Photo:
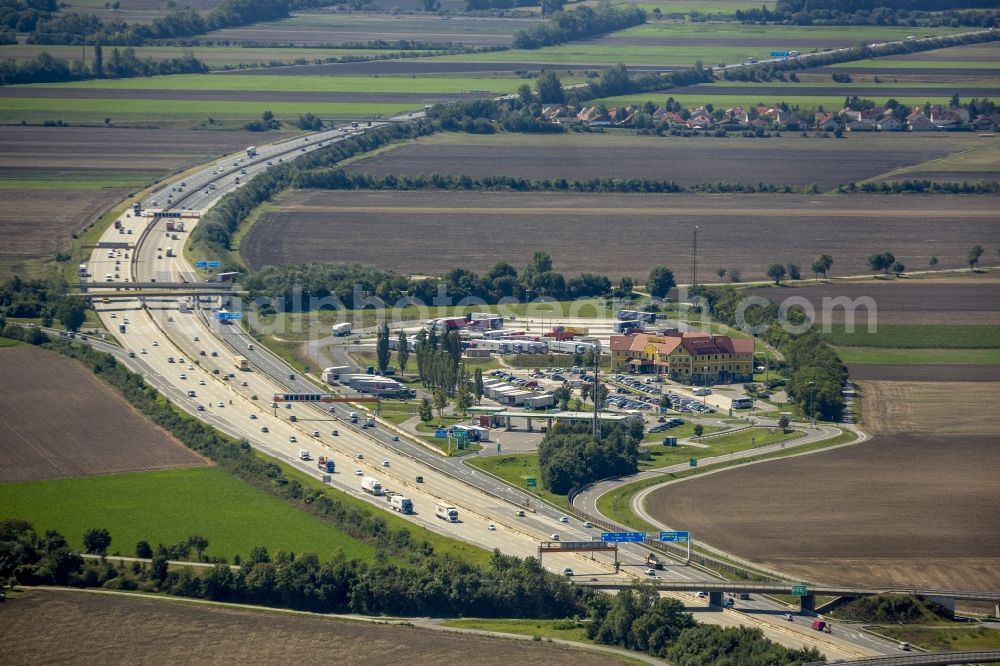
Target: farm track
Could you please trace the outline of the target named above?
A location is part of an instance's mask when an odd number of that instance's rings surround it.
[[[76,362],[49,351],[33,347],[18,347],[0,350],[0,401],[5,407],[0,413],[0,482],[65,478],[86,475],[200,466],[210,463],[151,422],[88,370]]]

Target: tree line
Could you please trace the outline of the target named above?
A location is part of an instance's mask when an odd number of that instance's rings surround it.
[[[970,182],[966,181],[958,182],[945,182],[922,179],[909,179],[905,180],[856,183],[852,182],[838,186],[837,193],[854,193],[858,192],[867,193],[893,194],[910,193],[981,194],[995,194],[1000,192],[1000,182],[995,180]]]
[[[473,177],[463,174],[452,174],[378,175],[340,169],[326,169],[303,173],[295,182],[295,187],[337,190],[394,190],[398,191],[421,190],[542,192],[555,191],[585,193],[660,194],[690,192],[717,193],[739,193],[812,192],[815,186],[767,183],[743,183],[731,181],[706,182],[683,186],[674,181],[643,178],[604,178],[576,179],[556,178],[532,179],[508,175]]]
[[[4,329],[7,318],[39,318],[43,326],[50,327],[57,318],[65,329],[77,332],[86,320],[86,312],[89,307],[87,300],[81,297],[68,294],[68,284],[59,276],[46,279],[25,279],[15,275],[0,283],[0,330]]]
[[[773,11],[764,6],[745,10],[737,10],[734,15],[737,20],[752,23],[791,23],[797,25],[901,25],[914,27],[921,26],[961,26],[984,27],[995,26],[1000,17],[1000,11],[996,11],[996,3],[991,0],[962,0],[958,2],[951,0],[777,0]]]
[[[621,9],[607,4],[602,4],[595,8],[590,6],[578,6],[571,12],[556,11],[551,19],[525,30],[519,30],[514,33],[512,46],[519,49],[536,49],[575,40],[601,35],[639,25],[646,21],[646,13],[632,4]]]

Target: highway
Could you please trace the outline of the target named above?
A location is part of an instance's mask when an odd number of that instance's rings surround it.
[[[308,449],[313,459],[322,455],[334,459],[337,471],[329,477],[331,486],[385,509],[387,500],[361,493],[359,474],[378,477],[386,488],[404,493],[414,504],[416,514],[406,517],[415,523],[454,538],[521,557],[537,555],[538,543],[557,533],[562,541],[587,541],[599,535],[572,517],[564,524],[559,511],[502,482],[401,437],[397,442],[383,424],[367,431],[351,425],[346,418],[352,407],[298,403],[272,407],[271,395],[286,392],[317,392],[317,387],[253,341],[235,324],[221,324],[212,317],[218,297],[138,297],[131,300],[94,303],[106,328],[113,333],[142,375],[176,405],[233,437],[244,438],[256,448],[314,476],[321,476],[314,463],[299,460],[299,450]],[[187,220],[186,231],[167,238],[166,221],[133,217],[130,211],[121,217],[125,235],[110,227],[101,241],[134,240],[137,249],[95,249],[88,265],[91,276],[116,275],[134,282],[198,282],[199,277],[183,258],[182,246],[195,220]],[[167,184],[143,202],[145,207],[164,204],[204,213],[221,196],[237,187],[234,174],[244,169],[248,178],[267,168],[267,162],[285,159],[352,134],[343,128],[259,148],[256,158],[230,156]],[[771,601],[740,602],[739,611],[710,609],[693,595],[678,594],[702,621],[726,625],[751,623],[762,628],[768,636],[788,646],[816,645],[830,657],[845,658],[893,652],[893,644],[850,634],[818,635],[797,622],[788,623],[777,618],[788,609]],[[623,573],[614,575],[609,555],[546,553],[544,566],[557,573],[570,566],[576,575],[617,583],[642,577],[646,548],[626,543],[619,553]],[[700,581],[715,580],[697,567],[669,566],[659,575],[672,580]],[[447,523],[434,517],[434,504],[442,499],[458,508],[461,522]],[[237,370],[233,357],[238,352],[253,365],[250,371]],[[528,499],[532,509],[522,518],[514,514]]]

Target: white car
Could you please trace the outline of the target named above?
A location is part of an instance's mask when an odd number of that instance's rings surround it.
[[[203,386],[207,384],[206,383],[204,379],[199,379],[199,385]]]
[[[705,598],[707,597],[707,593],[703,591],[699,591],[696,596],[698,597],[696,598]]]
[[[363,471],[360,469],[356,469],[355,471],[355,475],[357,476],[361,476],[363,475]]]
[[[568,523],[569,521],[567,516],[564,515],[560,517],[559,520],[562,523]]]
[[[295,435],[290,435],[289,438],[289,442],[292,443],[296,443],[297,441],[297,439]]]
[[[589,528],[588,529],[593,527],[592,523],[589,521],[585,521],[582,523],[582,527],[587,528]]]
[[[248,386],[248,382],[244,380],[245,381],[241,381],[241,385],[242,387],[246,387]]]
[[[389,460],[383,460],[382,462],[382,466],[386,468],[391,466]]]
[[[158,343],[158,341],[154,340],[152,344],[155,347],[159,346]]]
[[[221,408],[224,407],[224,403],[223,401],[219,401],[217,404],[217,406]]]
[[[648,576],[652,576],[655,577],[656,575],[656,570],[652,568],[646,568],[644,573]]]
[[[185,373],[181,373],[178,377],[182,380],[186,380],[187,379],[187,375]]]
[[[147,352],[146,348],[141,348],[140,351],[141,354],[147,354]]]
[[[560,537],[558,533],[554,533],[550,535],[550,539],[554,541],[559,541]]]
[[[565,567],[562,572],[563,577],[564,576],[569,577],[575,576],[574,575],[573,569],[569,567]]]
[[[487,525],[487,529],[490,531],[495,531],[496,529],[496,527],[494,523],[490,523]]]

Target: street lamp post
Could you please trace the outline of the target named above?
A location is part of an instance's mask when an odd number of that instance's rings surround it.
[[[814,428],[816,424],[815,415],[814,401],[815,393],[815,381],[811,381],[807,383],[810,388],[809,409],[809,415]]]

